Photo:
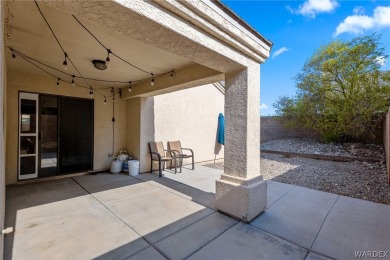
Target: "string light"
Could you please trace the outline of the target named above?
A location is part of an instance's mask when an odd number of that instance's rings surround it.
[[[59,72],[71,77],[72,75],[66,73],[53,67],[51,67],[27,56],[10,47],[9,47],[12,52],[16,51],[15,52],[17,56],[18,55],[24,60],[32,65],[38,69],[49,75],[55,79],[57,79],[57,84],[58,88],[59,86],[60,81],[67,82],[65,83],[71,84],[71,81],[67,81],[60,78],[43,68],[37,64],[35,63],[39,63],[39,64],[44,66],[49,67]],[[93,89],[93,92],[103,97],[113,97],[114,100],[114,96],[120,91],[116,92],[112,91],[112,95],[108,96],[106,96],[98,91],[98,89]],[[87,87],[80,85],[75,85],[75,87],[78,87],[84,89],[90,89],[93,87]],[[102,90],[108,88],[101,88]],[[77,76],[74,77],[77,78]],[[125,83],[127,82],[122,82]]]
[[[142,69],[143,68],[138,67],[135,65],[129,62],[121,57],[115,53],[113,52],[108,48],[89,30],[75,17],[77,16],[72,15],[77,22],[97,41],[100,45],[108,51],[108,54],[111,54],[122,61],[126,63],[134,68],[135,68],[147,74],[149,74],[151,73],[147,71]],[[109,58],[109,55],[106,57]]]
[[[106,105],[107,101],[106,100],[106,96],[104,96],[104,105]]]
[[[40,8],[37,1],[33,0],[38,10],[54,37],[65,56],[64,63],[63,61],[64,70],[67,70],[68,60],[77,72],[79,75],[75,76],[59,70],[36,60],[27,56],[22,58],[24,59],[45,72],[56,78],[56,76],[48,72],[39,66],[30,61],[32,60],[40,64],[58,71],[72,77],[71,85],[75,86],[74,81],[75,78],[82,78],[84,81],[90,88],[93,95],[93,88],[91,84],[86,80],[91,80],[105,82],[126,83],[126,82],[110,80],[104,80],[92,78],[86,78],[83,76],[70,58],[58,39],[52,28]],[[153,87],[155,82],[154,77],[164,75],[170,73],[173,78],[173,70],[163,73],[155,75],[152,73],[142,69],[124,59],[112,51],[107,47],[90,31],[75,17],[77,16],[72,15],[75,20],[107,51],[106,63],[105,61],[106,67],[110,66],[110,54],[131,66],[151,76],[152,78],[150,83]],[[146,79],[140,79],[135,82],[140,82]],[[14,53],[12,53],[12,58],[16,57]],[[17,51],[16,54],[21,55]],[[99,94],[98,90],[95,92]],[[13,48],[10,48],[12,51],[13,52]],[[68,83],[70,81],[64,81]],[[114,95],[117,93],[113,93],[113,97]],[[87,88],[86,86],[82,88]]]
[[[65,58],[63,64],[63,69],[66,70],[67,68],[67,60],[68,56],[66,52],[64,52]]]
[[[110,56],[111,50],[109,49],[107,49],[107,55],[106,62],[105,63],[108,68],[110,65],[110,59],[109,54]]]
[[[120,83],[124,84],[129,83],[129,81],[109,80],[100,79],[73,75],[64,71],[65,70],[58,69],[54,67],[44,63],[19,51],[11,47],[8,48],[14,53],[33,65],[41,69],[43,69],[41,67],[36,64],[38,64],[46,67],[66,75],[75,79],[79,78],[82,79],[90,80],[94,81],[112,83]],[[156,75],[153,74],[154,79],[156,77],[174,73],[173,69],[170,71],[166,72]],[[142,82],[151,78],[144,78],[134,81],[132,81],[132,84]],[[98,88],[101,89],[107,89],[110,87],[105,87],[103,88]],[[44,72],[48,73],[45,69]],[[52,76],[56,78],[58,77],[56,76]],[[88,89],[90,85],[88,83]],[[68,83],[71,84],[70,80]]]
[[[151,75],[152,77],[150,85],[153,86],[154,86],[154,82],[155,84],[154,79],[154,75],[152,72]]]
[[[77,72],[79,75],[72,75],[56,68],[50,66],[30,57],[23,55],[19,52],[15,50],[10,47],[12,53],[12,57],[15,61],[17,54],[25,60],[38,68],[48,74],[57,79],[57,86],[60,86],[60,81],[63,81],[74,86],[83,88],[88,89],[88,87],[76,85],[75,82],[75,78],[82,78],[89,87],[90,91],[89,92],[90,96],[93,96],[94,88],[87,80],[93,80],[105,82],[126,83],[126,81],[121,81],[105,80],[90,78],[86,78],[82,75],[69,56],[61,44],[46,18],[42,12],[36,0],[34,0],[36,6],[43,19],[47,25],[54,37],[62,51],[64,55],[64,60],[62,64],[64,70],[67,70],[68,60]],[[106,63],[105,63],[107,67],[110,66],[110,55],[113,55],[117,58],[121,60],[131,66],[151,76],[151,86],[154,86],[156,77],[170,73],[171,79],[173,76],[174,70],[167,72],[155,75],[153,73],[146,71],[139,67],[138,67],[119,56],[104,45],[87,28],[73,15],[72,15],[79,24],[98,42],[101,46],[105,48],[107,52]],[[37,63],[55,70],[68,76],[71,77],[71,82],[58,78],[54,75],[36,64]],[[115,96],[118,92],[120,97],[121,93],[121,89],[115,92],[114,88],[112,88],[112,96],[114,101]],[[106,101],[106,96],[102,95],[98,90],[105,88],[98,88],[100,89],[95,89],[97,94],[104,96]],[[130,82],[128,91],[131,92],[131,88],[132,82]],[[141,82],[147,79],[141,79],[134,82]]]
[[[86,84],[92,88],[92,87],[86,80],[78,69],[72,61],[68,56],[66,52],[58,39],[49,23],[44,15],[41,10],[36,0],[34,0],[34,2],[37,8],[43,19],[47,25],[51,32],[58,44],[65,56],[65,59],[63,63],[64,67],[64,69],[67,69],[67,58],[73,67],[84,81]]]
[[[93,90],[94,89],[90,88],[89,95],[92,99],[93,96]]]
[[[131,92],[132,90],[132,82],[130,81],[129,83],[128,92]]]

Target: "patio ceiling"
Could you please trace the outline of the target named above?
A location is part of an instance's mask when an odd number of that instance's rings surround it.
[[[111,55],[110,67],[102,72],[93,67],[92,60],[96,59],[105,60],[107,52],[92,36],[87,33],[69,13],[65,13],[41,3],[39,6],[70,58],[85,77],[119,81],[134,81],[151,77],[146,73],[134,68]],[[10,39],[6,39],[6,46],[11,47],[37,60],[61,70],[64,59],[63,53],[42,17],[33,1],[9,2],[9,9],[13,16],[9,23],[11,27]],[[76,16],[103,44],[124,59],[146,71],[157,74],[184,67],[194,63],[186,59],[157,48],[95,24],[80,17]],[[47,74],[18,56],[16,62],[12,62],[11,51],[7,48],[7,69],[37,74]],[[95,86],[113,86],[113,83],[91,82]],[[55,75],[69,81],[72,77],[67,77],[60,73],[49,70]],[[68,61],[67,73],[78,75]],[[127,84],[116,84],[117,88]],[[76,83],[82,84],[82,80],[78,79]]]

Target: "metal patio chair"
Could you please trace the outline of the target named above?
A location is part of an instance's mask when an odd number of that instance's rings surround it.
[[[149,148],[149,152],[151,157],[151,169],[150,173],[154,172],[153,171],[153,161],[158,161],[159,167],[159,176],[161,179],[162,175],[162,170],[165,170],[165,162],[170,161],[172,166],[172,161],[176,162],[175,163],[175,175],[177,172],[177,157],[174,153],[172,157],[168,157],[166,156],[166,152],[168,152],[172,155],[171,151],[167,150],[164,149],[163,144],[162,142],[149,142],[148,144]]]
[[[181,173],[182,169],[183,159],[190,158],[192,158],[192,170],[194,170],[194,153],[192,149],[188,148],[183,148],[180,141],[168,141],[168,148],[171,152],[171,156],[175,156],[179,159],[179,163],[180,171]],[[182,150],[188,151],[192,154],[185,154]]]

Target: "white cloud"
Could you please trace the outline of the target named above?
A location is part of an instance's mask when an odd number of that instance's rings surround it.
[[[268,106],[264,103],[263,102],[260,106],[260,110],[263,110],[268,109]]]
[[[373,16],[369,16],[360,14],[355,12],[356,7],[354,10],[354,15],[349,16],[342,21],[337,27],[334,36],[344,33],[360,34],[364,33],[364,31],[372,29],[377,29],[385,27],[390,27],[390,6],[384,7],[386,6],[379,6],[374,9]]]
[[[376,63],[381,66],[384,66],[386,62],[386,60],[384,56],[381,56],[376,58]]]
[[[285,52],[289,51],[291,50],[286,47],[283,47],[277,50],[272,54],[272,58],[275,58]]]
[[[303,4],[299,5],[298,9],[294,9],[289,6],[285,7],[293,14],[300,14],[311,18],[315,18],[317,14],[322,13],[327,13],[331,12],[336,9],[339,5],[337,1],[338,0],[306,0]]]

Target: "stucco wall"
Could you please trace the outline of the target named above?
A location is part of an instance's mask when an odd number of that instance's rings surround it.
[[[278,116],[262,116],[260,120],[261,120],[260,142],[262,143],[271,140],[289,138],[304,138],[315,139],[320,140],[320,135],[313,130],[307,129],[301,127],[289,128],[286,127],[281,123],[277,120]]]
[[[389,110],[384,121],[383,130],[383,142],[385,147],[386,157],[386,163],[388,175],[388,183],[390,187],[390,107]]]
[[[143,98],[139,97],[140,98],[134,98],[127,101],[127,150],[130,156],[134,159],[140,160],[140,172],[142,173],[150,171],[150,157],[148,147],[148,142],[154,141],[154,112],[153,108],[154,104],[154,97]]]
[[[192,148],[195,155],[195,162],[200,162],[223,158],[224,154],[223,146],[216,144],[216,136],[218,124],[218,117],[219,113],[224,113],[224,96],[211,84],[201,86],[154,97],[155,136],[155,141],[163,141],[165,149],[167,146],[167,141],[171,141],[180,140],[183,147]],[[184,163],[190,163],[189,159]]]
[[[17,182],[17,161],[18,155],[17,151],[18,135],[18,92],[22,91],[76,97],[89,98],[88,94],[88,90],[72,86],[68,84],[61,82],[60,87],[56,87],[56,80],[50,77],[41,76],[13,71],[8,71],[7,80],[7,123],[6,127],[7,131],[6,136],[7,140],[6,151],[6,183],[11,184]],[[99,170],[108,169],[112,159],[108,157],[108,153],[112,153],[112,115],[113,107],[111,99],[107,99],[107,103],[105,106],[103,97],[95,94],[94,99],[94,163],[93,170]],[[115,104],[115,153],[126,147],[126,102],[116,97]],[[107,93],[101,92],[109,96],[111,93],[107,89]]]

